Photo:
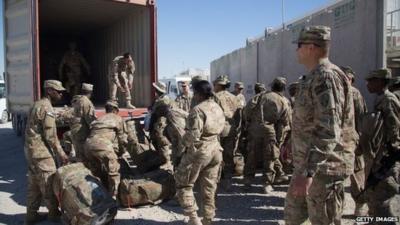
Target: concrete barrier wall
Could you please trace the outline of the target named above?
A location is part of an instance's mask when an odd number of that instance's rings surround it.
[[[356,73],[356,85],[365,97],[370,106],[373,101],[373,97],[367,92],[364,79],[368,72],[379,67],[382,63],[378,58],[378,50],[380,45],[378,37],[379,18],[378,5],[378,0],[344,0],[318,12],[291,23],[287,25],[287,29],[283,31],[281,29],[266,35],[266,36],[248,44],[244,47],[211,62],[211,80],[215,79],[215,77],[222,74],[226,74],[231,78],[233,83],[240,80],[244,82],[246,88],[245,93],[247,98],[253,95],[253,90],[249,90],[255,82],[262,82],[267,85],[277,76],[285,76],[289,82],[295,81],[302,75],[307,73],[303,65],[298,64],[296,52],[297,45],[292,43],[298,36],[299,31],[306,26],[313,25],[326,25],[331,27],[332,37],[330,59],[337,65],[351,66]]]

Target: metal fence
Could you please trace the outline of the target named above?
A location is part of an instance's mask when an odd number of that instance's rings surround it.
[[[388,49],[399,49],[400,47],[400,1],[398,0],[392,0],[388,2],[387,23],[387,45]]]

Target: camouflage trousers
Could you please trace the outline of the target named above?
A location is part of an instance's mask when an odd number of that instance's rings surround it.
[[[74,96],[78,94],[79,94],[81,85],[82,75],[84,75],[80,72],[68,72],[70,73],[66,73],[67,80],[65,84],[65,87],[70,95],[70,96]]]
[[[263,174],[265,177],[266,183],[272,185],[276,177],[284,175],[281,162],[279,160],[279,150],[276,145],[274,141],[269,140],[263,137],[249,137],[247,147],[247,154],[246,161],[244,169],[244,178],[249,179],[254,178],[258,164],[261,162],[263,165]]]
[[[179,165],[175,172],[175,179],[178,199],[180,204],[183,208],[185,215],[188,215],[199,210],[193,192],[193,187],[198,179],[200,182],[200,191],[203,205],[202,211],[205,218],[211,219],[215,217],[215,196],[221,168],[222,156],[221,151],[214,149],[210,149],[206,150],[200,150],[196,152],[185,152]]]
[[[350,177],[350,187],[351,195],[354,201],[358,204],[362,204],[366,203],[366,199],[361,196],[362,193],[364,189],[365,185],[366,177],[365,179],[364,160],[362,155],[360,156],[356,156],[355,159],[355,167],[354,172]]]
[[[154,127],[154,128],[150,133],[150,137],[152,141],[152,143],[155,148],[157,152],[164,161],[163,163],[167,168],[171,166],[172,164],[171,156],[172,152],[172,146],[170,141],[167,136],[167,118],[165,117],[161,117],[155,122]]]
[[[394,166],[390,170],[386,176],[386,178],[382,180],[376,185],[372,187],[367,190],[367,196],[369,211],[369,216],[399,216],[400,214],[400,179],[400,162],[396,162]],[[394,223],[384,223],[387,224],[397,224],[393,222]]]
[[[38,211],[41,204],[42,200],[44,200],[49,211],[53,211],[58,209],[58,202],[56,197],[54,194],[52,186],[53,175],[55,174],[56,170],[56,166],[53,158],[47,158],[45,159],[30,159],[28,163],[28,169],[27,202],[27,214],[32,215]]]
[[[131,99],[131,90],[130,86],[132,85],[133,81],[133,76],[131,75],[128,76],[125,72],[122,72],[119,77],[119,79],[121,86],[123,90],[119,90],[125,95],[125,99],[126,101],[130,101]],[[115,82],[111,82],[110,89],[110,99],[114,101],[118,100],[117,99],[117,92],[119,88]]]
[[[294,197],[292,194],[293,182],[291,182],[285,200],[284,217],[286,225],[297,225],[305,223],[309,217],[311,224],[320,225],[340,225],[343,211],[344,199],[344,177],[338,177],[316,174],[314,177],[307,197]]]
[[[233,135],[232,136],[222,137],[220,138],[220,142],[223,149],[223,179],[231,179],[233,175],[235,172],[235,165],[234,158],[236,151],[237,141],[237,137]]]
[[[120,164],[117,156],[114,152],[114,150],[99,151],[88,149],[87,148],[85,154],[87,161],[85,165],[90,169],[94,176],[98,177],[109,192],[114,198],[116,198],[120,181]]]

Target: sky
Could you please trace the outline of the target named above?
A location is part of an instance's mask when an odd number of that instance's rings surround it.
[[[265,29],[269,27],[280,27],[282,23],[282,0],[249,0],[245,1],[241,0],[157,0],[158,24],[158,57],[159,78],[170,77],[186,69],[191,68],[209,69],[211,61],[216,59],[234,50],[245,46],[246,39],[259,36],[263,34]],[[302,16],[316,9],[326,5],[336,0],[284,0],[285,21],[289,21]],[[4,70],[4,53],[3,44],[0,44],[0,75]],[[0,29],[0,43],[3,43],[3,29]],[[0,18],[3,18],[2,4],[0,4]],[[3,28],[3,20],[1,19],[0,27]]]

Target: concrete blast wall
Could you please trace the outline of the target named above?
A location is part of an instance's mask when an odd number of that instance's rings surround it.
[[[379,51],[382,46],[379,29],[383,16],[383,10],[380,10],[381,5],[380,0],[344,0],[329,7],[287,25],[287,28],[283,31],[281,29],[268,33],[263,37],[255,41],[247,43],[246,47],[238,49],[233,52],[211,62],[211,80],[215,79],[219,75],[226,74],[231,78],[232,82],[243,81],[246,87],[245,94],[247,98],[253,95],[253,86],[255,82],[262,82],[267,85],[277,76],[283,76],[287,78],[289,82],[295,81],[302,75],[307,73],[304,67],[297,62],[296,50],[297,45],[291,43],[297,39],[300,30],[306,26],[315,25],[326,25],[332,27],[332,31],[331,51],[330,55],[331,61],[338,65],[351,66],[356,73],[356,85],[365,97],[370,105],[372,101],[372,96],[367,92],[364,79],[369,71],[381,67],[383,64],[382,56]]]

